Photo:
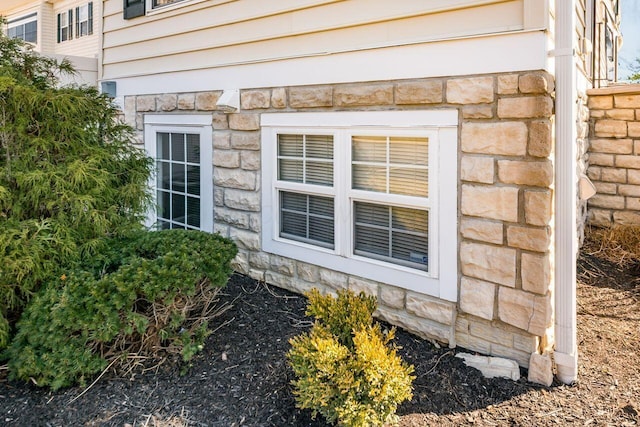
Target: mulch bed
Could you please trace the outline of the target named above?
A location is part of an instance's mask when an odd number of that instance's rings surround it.
[[[312,322],[305,316],[306,298],[234,274],[220,300],[233,303],[233,307],[216,320],[218,329],[207,341],[204,351],[194,359],[189,367],[163,365],[126,379],[108,373],[87,391],[76,387],[53,392],[25,383],[10,382],[0,373],[0,425],[33,426],[153,426],[324,426],[323,419],[311,420],[309,412],[296,409],[291,387],[292,373],[285,360],[290,338],[308,329]],[[580,380],[573,386],[554,384],[549,388],[527,383],[525,370],[521,380],[485,379],[474,369],[466,367],[454,354],[463,350],[438,347],[401,330],[397,331],[395,343],[403,348],[398,353],[415,367],[414,398],[399,408],[400,426],[449,425],[600,425],[631,426],[640,424],[640,381],[639,377],[640,309],[637,266],[622,267],[591,254],[583,254],[579,263]]]

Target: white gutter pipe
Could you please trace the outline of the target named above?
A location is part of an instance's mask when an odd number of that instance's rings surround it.
[[[567,384],[573,383],[577,378],[577,365],[576,274],[576,259],[578,250],[577,227],[577,118],[577,74],[575,62],[576,50],[574,44],[574,37],[576,24],[575,11],[575,0],[555,0],[556,10],[555,32],[556,38],[555,54],[556,90],[556,109],[555,210],[555,347],[554,356],[559,380]]]

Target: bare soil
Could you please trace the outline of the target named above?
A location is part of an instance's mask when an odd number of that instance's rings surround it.
[[[308,412],[296,408],[290,384],[292,375],[285,356],[289,348],[288,339],[309,329],[311,322],[305,315],[306,298],[234,274],[224,292],[223,301],[232,302],[233,307],[216,320],[217,331],[208,338],[204,351],[187,366],[164,364],[125,379],[108,372],[88,390],[76,387],[53,392],[28,383],[7,381],[5,371],[0,371],[0,425],[23,426],[156,426],[169,427],[202,426],[325,426],[323,419],[312,420]],[[401,330],[397,331],[395,342],[403,348],[398,353],[415,367],[414,398],[399,408],[400,426],[462,425],[483,426],[640,426],[640,262],[627,262],[623,265],[613,262],[587,245],[580,256],[578,271],[579,381],[572,386],[557,384],[547,387],[527,383],[525,369],[519,382],[502,379],[484,379],[476,369],[467,367],[453,354],[466,350],[441,348]]]

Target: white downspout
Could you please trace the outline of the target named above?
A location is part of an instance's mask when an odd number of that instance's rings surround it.
[[[556,178],[555,203],[555,349],[554,355],[559,380],[567,384],[574,382],[577,378],[577,354],[576,285],[576,258],[578,250],[577,227],[577,103],[577,74],[575,62],[576,50],[574,44],[574,38],[576,22],[575,13],[575,0],[556,0],[556,18],[555,25],[556,43],[555,47],[556,95],[556,150],[555,173]]]

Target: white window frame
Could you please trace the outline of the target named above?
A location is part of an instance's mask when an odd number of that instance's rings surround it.
[[[157,221],[157,177],[155,170],[157,151],[157,143],[156,134],[160,132],[177,133],[193,133],[200,134],[200,230],[209,232],[213,232],[213,211],[214,207],[213,190],[213,168],[212,157],[213,151],[212,144],[213,128],[211,115],[165,115],[149,114],[144,116],[144,142],[146,154],[154,160],[154,171],[149,181],[149,186],[152,190],[153,203],[147,214],[145,225],[152,228]]]
[[[10,20],[7,25],[7,37],[10,30],[22,26],[24,32],[24,28],[28,24],[35,22],[36,24],[36,42],[31,42],[27,41],[23,38],[20,39],[27,43],[34,44],[38,44],[38,28],[39,26],[37,12],[35,12],[22,17]]]
[[[226,3],[232,2],[238,0],[178,0],[172,3],[164,5],[159,5],[154,7],[154,0],[145,0],[146,11],[146,15],[152,15],[156,13],[160,13],[169,11],[186,6],[203,2],[208,1],[213,6]]]
[[[457,301],[458,253],[457,223],[458,147],[457,137],[458,115],[457,110],[431,110],[425,111],[327,112],[315,113],[266,113],[261,116],[262,138],[262,247],[264,251],[426,294],[452,301]],[[351,189],[351,135],[404,136],[429,137],[429,197],[419,201],[416,197]],[[353,201],[376,202],[403,207],[429,209],[429,272],[353,254]],[[328,187],[288,182],[278,180],[277,149],[277,134],[334,134],[334,187]],[[278,194],[279,190],[291,190],[303,193],[335,197],[335,247],[331,249],[279,237],[279,203]]]

